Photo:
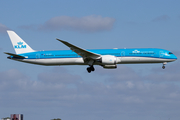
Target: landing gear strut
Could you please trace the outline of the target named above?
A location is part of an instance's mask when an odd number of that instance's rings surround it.
[[[91,73],[91,71],[95,71],[95,68],[92,66],[91,66],[87,68],[88,73]]]

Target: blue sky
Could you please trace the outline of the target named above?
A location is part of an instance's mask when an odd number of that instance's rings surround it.
[[[0,59],[0,118],[11,116],[9,114],[24,114],[24,119],[28,120],[33,119],[44,119],[49,120],[55,118],[60,118],[63,120],[69,120],[73,119],[78,120],[104,120],[108,119],[115,120],[119,119],[128,120],[156,120],[167,119],[180,120],[180,81],[180,64],[179,60],[166,65],[166,69],[162,70],[162,64],[125,65],[118,65],[118,68],[114,70],[107,70],[95,65],[96,71],[90,74],[87,73],[86,66],[42,66],[27,64],[9,60],[3,52],[8,52],[15,53],[9,38],[6,32],[7,28],[13,30],[35,50],[53,50],[70,49],[55,39],[56,38],[62,39],[86,49],[127,48],[159,48],[166,49],[173,52],[179,59],[180,55],[180,50],[179,46],[180,42],[180,1],[176,0],[153,0],[149,1],[145,0],[109,0],[81,0],[77,1],[71,0],[62,1],[62,0],[45,1],[41,0],[37,1],[33,0],[29,1],[15,0],[17,1],[0,1]]]

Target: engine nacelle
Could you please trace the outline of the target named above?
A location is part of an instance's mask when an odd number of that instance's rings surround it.
[[[117,65],[103,65],[103,68],[109,69],[113,69],[117,68]]]
[[[105,55],[101,57],[100,62],[101,63],[103,64],[101,65],[115,65],[119,62],[121,61],[116,57],[111,55]]]

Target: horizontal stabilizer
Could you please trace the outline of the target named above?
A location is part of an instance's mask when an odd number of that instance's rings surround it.
[[[22,56],[16,54],[4,52],[4,53],[17,58],[24,58],[26,57]]]

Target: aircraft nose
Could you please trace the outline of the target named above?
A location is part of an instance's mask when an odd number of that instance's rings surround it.
[[[174,60],[174,61],[178,59],[177,58],[174,54],[172,57]]]
[[[177,58],[174,54],[176,61],[177,59]]]

